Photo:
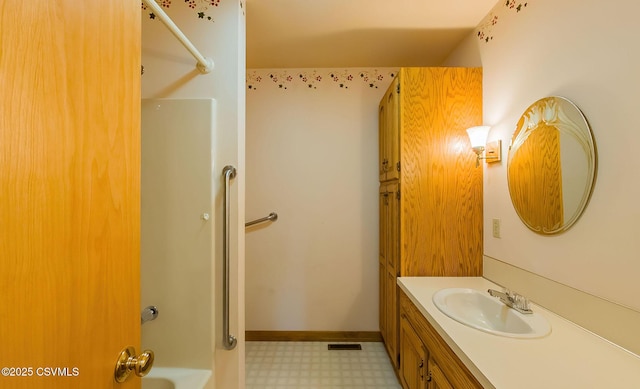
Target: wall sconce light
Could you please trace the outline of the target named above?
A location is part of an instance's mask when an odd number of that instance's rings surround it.
[[[475,126],[477,127],[472,127],[466,130],[470,139],[473,151],[477,154],[476,167],[478,167],[480,159],[485,159],[487,163],[492,163],[501,161],[501,140],[486,143],[486,141],[490,128],[489,126]],[[484,157],[482,155],[484,151]]]

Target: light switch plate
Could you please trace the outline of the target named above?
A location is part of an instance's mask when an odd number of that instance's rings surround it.
[[[492,221],[493,233],[493,237],[496,238],[501,238],[501,233],[500,229],[501,227],[501,223],[500,219],[495,219],[495,217]]]

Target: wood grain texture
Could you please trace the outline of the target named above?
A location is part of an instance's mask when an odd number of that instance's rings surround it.
[[[399,324],[397,320],[398,311],[397,296],[397,286],[396,281],[398,273],[399,243],[399,188],[397,180],[384,182],[380,187],[380,273],[380,298],[379,302],[380,318],[380,330],[393,364],[397,366],[397,358],[392,356],[397,356],[399,340]]]
[[[390,210],[388,185],[384,184],[379,186],[379,227],[380,231],[379,236],[379,327],[382,337],[385,341],[389,337],[387,323],[389,319],[388,309],[387,276],[387,258],[389,255],[390,240],[389,242],[390,230],[389,226],[390,220]]]
[[[442,371],[437,363],[433,359],[429,359],[429,372],[431,379],[431,385],[429,389],[456,389],[449,381]]]
[[[0,262],[0,337],[2,366],[79,368],[78,377],[0,377],[0,387],[23,388],[112,388],[115,360],[120,350],[127,345],[140,346],[139,298],[140,66],[140,5],[133,1],[35,1],[4,1],[0,6]],[[140,381],[133,380],[121,388],[139,387]]]
[[[478,389],[483,387],[460,360],[432,326],[409,299],[404,292],[400,291],[400,314],[405,316],[427,349],[430,360],[433,360],[447,379],[439,381],[445,383],[439,387],[447,388],[447,384],[458,389]]]
[[[388,161],[386,180],[398,179],[400,175],[400,171],[397,166],[400,162],[400,117],[399,102],[400,98],[399,87],[400,79],[395,77],[393,81],[390,85],[385,96],[387,111],[386,121],[387,120],[386,131],[387,133],[386,138]]]
[[[400,361],[399,372],[400,379],[404,389],[425,389],[427,383],[426,378],[427,372],[428,354],[422,342],[409,322],[405,315],[402,315],[400,321],[400,354],[402,357]]]
[[[482,168],[475,168],[475,154],[471,152],[466,128],[482,123],[482,70],[477,68],[404,68],[400,70],[401,90],[400,116],[401,130],[401,227],[401,276],[475,276],[482,274]]]
[[[398,181],[390,181],[385,185],[388,195],[388,206],[387,213],[388,211],[387,240],[388,240],[387,247],[387,269],[389,273],[395,276],[399,275],[400,249],[400,190]]]
[[[387,313],[387,305],[386,278],[386,264],[381,262],[379,265],[379,328],[381,335],[383,339],[387,336],[387,321],[389,320],[389,316]]]
[[[386,134],[387,114],[386,101],[383,97],[379,105],[378,114],[378,138],[379,136],[378,142],[379,156],[378,160],[379,180],[382,181],[386,181],[387,152],[388,147],[386,140],[387,132]]]
[[[528,139],[511,153],[507,174],[511,199],[520,219],[530,228],[539,233],[546,234],[559,231],[564,223],[564,209],[563,205],[560,137],[560,133],[556,127],[543,124],[539,124],[529,135]],[[523,125],[519,123],[517,128],[522,129]],[[517,132],[514,139],[518,136]]]
[[[400,160],[400,139],[399,128],[400,124],[399,113],[399,94],[398,89],[400,81],[398,77],[393,79],[379,105],[379,155],[380,181],[384,181],[398,179],[400,174],[398,167]]]
[[[388,143],[380,146],[381,153],[393,154],[390,150],[395,147],[399,152],[400,174],[391,176],[388,169],[380,188],[381,194],[387,194],[380,206],[381,272],[384,260],[387,264],[387,278],[380,276],[380,291],[381,331],[392,361],[398,361],[399,330],[398,295],[395,280],[396,276],[477,276],[482,274],[482,168],[475,167],[475,155],[471,149],[466,129],[482,123],[482,70],[462,68],[402,68],[379,104],[384,113],[381,117],[380,141]]]
[[[398,295],[397,278],[395,274],[387,272],[386,287],[385,285],[386,293],[387,329],[384,341],[388,353],[391,358],[392,364],[396,370],[398,366],[398,360],[399,326],[399,314]]]

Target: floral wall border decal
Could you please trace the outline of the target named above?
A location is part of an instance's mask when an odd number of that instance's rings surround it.
[[[212,22],[214,21],[213,17],[208,13],[212,7],[218,7],[221,1],[222,0],[183,0],[183,4],[196,11],[196,14],[199,19],[207,20]],[[161,7],[166,8],[170,8],[172,4],[172,0],[155,0]],[[157,15],[150,11],[148,15],[150,19],[155,20]],[[141,2],[141,7],[144,12],[148,9],[147,5],[143,2]],[[179,0],[174,1],[180,2]]]
[[[256,90],[263,86],[267,87],[270,86],[278,89],[287,90],[295,86],[302,86],[307,89],[318,89],[323,86],[331,86],[346,90],[359,84],[364,85],[369,88],[377,89],[381,86],[386,87],[390,81],[394,78],[397,73],[397,69],[366,69],[362,70],[354,69],[280,69],[276,70],[247,70],[246,85],[248,90]]]
[[[503,0],[500,7],[496,6],[478,26],[477,36],[479,40],[488,43],[494,38],[493,33],[493,28],[498,22],[503,15],[510,11],[515,11],[517,14],[524,10],[528,6],[528,2],[521,2],[514,0]]]

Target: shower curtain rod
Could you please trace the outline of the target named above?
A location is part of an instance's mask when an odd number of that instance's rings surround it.
[[[170,31],[194,57],[197,61],[196,67],[201,73],[205,74],[210,72],[214,66],[213,60],[203,56],[191,42],[171,19],[162,9],[155,0],[143,0],[148,7],[152,9],[153,13],[160,18],[160,19]]]

